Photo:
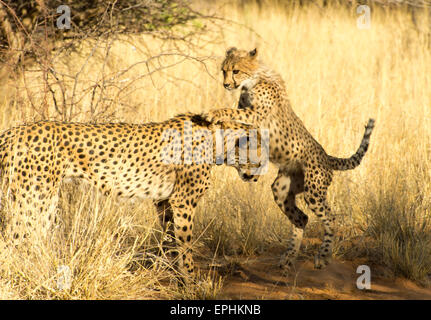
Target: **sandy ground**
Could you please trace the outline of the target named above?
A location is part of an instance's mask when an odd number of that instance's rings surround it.
[[[407,279],[389,277],[385,276],[385,270],[381,267],[371,267],[371,289],[358,289],[356,285],[357,279],[361,274],[356,273],[357,267],[364,263],[352,261],[342,261],[334,259],[330,265],[322,270],[315,270],[311,260],[298,261],[294,270],[287,273],[278,267],[278,255],[271,256],[262,255],[243,260],[236,258],[234,262],[225,259],[213,263],[214,269],[220,275],[224,277],[224,284],[219,299],[324,299],[363,300],[376,299],[381,300],[416,299],[431,299],[431,288],[424,288]]]

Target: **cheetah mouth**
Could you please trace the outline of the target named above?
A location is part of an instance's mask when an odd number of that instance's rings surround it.
[[[240,87],[240,85],[234,84],[233,86],[229,85],[230,86],[225,86],[224,88],[229,91],[231,91],[236,89]]]

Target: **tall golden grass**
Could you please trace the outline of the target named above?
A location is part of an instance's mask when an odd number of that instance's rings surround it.
[[[365,123],[370,116],[377,119],[369,150],[360,166],[352,171],[336,174],[329,195],[330,204],[338,222],[335,256],[342,259],[366,257],[370,263],[382,263],[394,273],[425,284],[431,273],[431,185],[430,181],[431,131],[431,51],[427,36],[413,26],[409,14],[404,10],[372,10],[370,29],[358,29],[356,22],[358,17],[354,9],[332,6],[322,9],[316,6],[285,8],[277,5],[261,7],[252,2],[242,6],[215,4],[220,15],[237,23],[226,23],[215,42],[205,44],[198,53],[207,57],[206,66],[192,60],[186,60],[173,67],[135,81],[125,95],[117,97],[116,120],[131,122],[159,121],[186,111],[199,113],[214,108],[232,106],[239,94],[226,92],[222,87],[219,66],[227,47],[234,46],[247,49],[258,48],[260,58],[284,77],[293,108],[309,130],[329,154],[341,157],[350,156],[359,145]],[[47,241],[42,240],[29,248],[8,248],[0,252],[0,298],[51,299],[216,298],[222,287],[222,280],[202,273],[200,283],[180,291],[170,280],[174,274],[163,257],[154,256],[155,263],[147,264],[148,255],[157,251],[162,236],[155,212],[149,202],[138,204],[116,203],[85,187],[76,188],[64,185],[59,215],[61,221]],[[199,204],[196,216],[195,245],[197,258],[206,261],[221,253],[228,255],[248,255],[258,253],[275,246],[283,248],[290,229],[288,221],[273,202],[270,185],[276,174],[275,167],[256,184],[240,182],[234,170],[224,167],[214,169],[212,187]],[[142,49],[150,49],[155,53],[168,44],[143,36],[115,42],[105,66],[100,56],[94,55],[85,66],[76,89],[81,92],[99,76],[102,67],[113,73],[143,60]],[[1,128],[37,118],[29,102],[30,95],[34,104],[42,103],[40,74],[28,73],[22,83],[2,83]],[[89,55],[92,45],[87,44],[78,53],[58,60],[58,68],[76,73]],[[72,274],[71,288],[61,291],[57,285],[59,266],[68,266]],[[148,72],[147,65],[137,65],[121,76],[127,81]],[[304,237],[320,237],[322,232],[318,223],[312,216]],[[419,17],[419,27],[427,31],[428,22],[425,14]],[[316,246],[307,246],[303,254],[309,259]],[[79,106],[84,109],[91,96],[84,94]],[[181,57],[165,57],[165,63],[176,63]],[[86,121],[84,112],[77,120]]]

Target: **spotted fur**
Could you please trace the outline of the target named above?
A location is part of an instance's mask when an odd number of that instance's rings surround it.
[[[224,78],[224,87],[229,90],[241,88],[241,93],[237,109],[220,109],[210,111],[207,117],[212,121],[220,121],[233,120],[263,128],[268,128],[270,132],[270,161],[279,168],[278,176],[272,185],[272,189],[275,202],[294,225],[293,235],[288,242],[288,249],[281,259],[280,266],[287,267],[292,265],[298,253],[302,239],[304,229],[308,220],[307,215],[296,206],[295,198],[297,194],[304,193],[305,202],[308,206],[321,220],[325,230],[323,242],[318,253],[315,258],[315,267],[320,268],[326,266],[331,256],[334,238],[333,218],[327,200],[327,190],[332,180],[333,170],[350,170],[359,165],[368,148],[370,136],[374,126],[374,119],[369,120],[361,143],[356,153],[349,158],[345,159],[329,156],[318,142],[310,134],[292,109],[288,99],[284,82],[279,75],[262,64],[257,58],[257,50],[248,51],[229,48],[221,67]]]
[[[11,205],[12,216],[6,226],[6,236],[17,245],[28,240],[36,227],[42,227],[44,233],[49,235],[49,228],[54,223],[60,184],[65,179],[71,177],[83,178],[96,186],[105,193],[122,198],[146,198],[153,199],[158,211],[161,223],[176,244],[179,270],[184,274],[192,273],[194,268],[191,249],[194,211],[199,199],[209,187],[209,171],[216,162],[216,139],[222,137],[222,143],[235,145],[235,160],[230,164],[239,170],[242,178],[257,180],[258,176],[249,170],[257,165],[250,163],[240,164],[238,160],[239,148],[248,147],[237,142],[241,137],[249,135],[250,126],[229,122],[225,122],[215,125],[199,115],[186,114],[158,123],[136,124],[115,123],[107,124],[92,124],[45,121],[18,126],[5,131],[0,136],[0,165],[2,180],[3,205],[6,197]],[[173,154],[180,150],[180,161],[174,161]],[[176,130],[180,135],[169,135],[167,130]],[[223,152],[222,164],[227,158],[227,152]],[[211,139],[206,139],[202,132],[209,134]]]

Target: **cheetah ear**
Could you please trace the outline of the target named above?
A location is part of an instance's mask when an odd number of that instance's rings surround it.
[[[235,51],[237,51],[237,48],[236,47],[233,47],[229,48],[226,52],[226,57],[230,55]]]
[[[254,59],[255,58],[257,57],[257,52],[258,54],[257,48],[254,49],[249,52],[249,56]]]

